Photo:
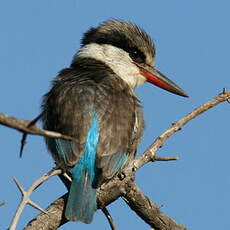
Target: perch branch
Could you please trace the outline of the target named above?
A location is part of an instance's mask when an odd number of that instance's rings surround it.
[[[142,219],[147,223],[155,230],[171,230],[176,229],[185,230],[187,229],[183,226],[179,224],[169,217],[162,212],[160,211],[160,207],[159,207],[154,203],[146,196],[143,193],[137,186],[134,182],[130,180],[128,185],[124,188],[126,189],[123,196],[122,197],[123,199],[134,212]]]
[[[98,192],[97,200],[98,208],[102,209],[117,199],[121,196],[134,211],[147,223],[155,229],[159,229],[163,230],[167,229],[185,229],[184,227],[178,224],[173,220],[168,217],[161,212],[158,206],[154,205],[147,197],[143,195],[139,188],[134,183],[134,177],[135,171],[150,161],[154,161],[160,157],[156,157],[156,152],[170,136],[179,130],[191,120],[195,118],[209,109],[224,101],[229,101],[230,95],[230,91],[225,91],[216,97],[208,102],[196,108],[190,113],[175,123],[167,130],[159,136],[149,148],[139,157],[131,162],[122,172],[126,176],[122,178],[117,176],[106,183],[102,185]],[[43,230],[48,229],[56,229],[63,224],[67,222],[63,215],[63,211],[66,203],[67,195],[66,193],[63,197],[57,200],[49,206],[46,210],[47,213],[53,213],[49,216],[43,213],[42,213],[29,223],[25,230],[39,229],[42,223]],[[0,114],[0,124],[13,128],[25,133],[55,138],[60,138],[68,140],[75,140],[72,138],[58,133],[40,129],[34,125],[28,128],[29,121],[26,121],[10,117],[1,113]],[[151,213],[145,208],[150,204]],[[167,227],[163,227],[164,222]],[[142,200],[140,204],[139,199]],[[47,228],[44,227],[45,224]]]
[[[127,173],[123,179],[121,179],[117,176],[111,179],[109,182],[102,185],[97,194],[97,200],[98,208],[101,209],[106,206],[113,202],[120,197],[122,197],[134,212],[144,220],[148,224],[156,230],[171,230],[175,229],[180,230],[185,230],[185,227],[177,223],[169,217],[164,214],[157,205],[148,199],[134,183],[134,173],[130,167]],[[68,194],[67,192],[66,194],[55,201],[45,210],[49,213],[52,213],[52,218],[47,216],[43,213],[40,214],[27,225],[23,230],[34,230],[42,227],[43,230],[57,230],[60,226],[64,224],[68,221],[63,217],[63,213],[66,202],[67,202]]]
[[[133,182],[134,179],[129,183],[124,183],[125,180],[130,180],[130,176],[125,176],[127,177],[122,181],[117,177],[112,178],[109,182],[102,185],[98,192],[97,197],[97,203],[99,208],[105,207],[117,199],[121,196],[124,199],[134,212],[135,212],[147,223],[155,229],[166,230],[170,229],[184,230],[185,228],[170,218],[163,214],[160,210],[160,208],[148,199]],[[224,101],[229,100],[230,96],[230,91],[225,91],[216,97],[208,102],[198,107],[186,116],[181,119],[173,125],[156,139],[152,145],[138,158],[134,160],[123,170],[128,175],[131,171],[134,178],[135,169],[138,169],[150,161],[154,161],[156,157],[155,153],[171,135],[181,129],[188,122],[209,109]],[[63,216],[64,205],[65,205],[68,194],[66,194],[60,198],[50,205],[46,211],[49,212],[50,208],[55,208],[56,214],[54,219],[50,223],[48,218],[46,217],[45,222],[43,219],[43,223],[47,223],[47,228],[42,228],[45,230],[56,230],[58,227],[67,222],[67,221]],[[25,229],[26,230],[34,230],[33,226],[39,226],[40,223],[39,218],[43,218],[46,216],[42,213],[29,223]],[[151,212],[148,212],[148,208],[146,208],[149,204],[151,208]],[[54,226],[53,223],[59,223],[54,228],[49,226]],[[164,223],[168,228],[161,227]],[[135,194],[134,198],[133,198],[132,194]],[[140,199],[141,203],[137,200]]]

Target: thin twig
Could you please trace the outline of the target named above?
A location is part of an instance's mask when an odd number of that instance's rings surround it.
[[[116,228],[112,218],[109,212],[105,206],[103,209],[102,207],[102,211],[106,217],[112,230],[116,230]]]
[[[23,151],[23,150],[26,143],[26,138],[28,134],[29,133],[24,132],[22,137],[20,150],[20,154],[19,155],[21,159]],[[27,128],[29,128],[34,125],[35,125],[38,120],[41,119],[41,118],[43,114],[42,112],[41,114],[40,114],[27,125]]]
[[[75,140],[74,138],[67,136],[57,132],[40,129],[37,125],[34,125],[30,127],[27,127],[29,123],[30,124],[31,121],[23,120],[12,117],[9,116],[2,113],[0,113],[0,124],[17,130],[24,133],[24,132],[33,135],[38,135],[48,137],[61,139],[68,140]]]
[[[4,201],[0,203],[0,207],[4,205],[6,202]]]
[[[30,188],[26,191],[25,191],[17,180],[13,177],[14,180],[16,184],[22,195],[22,199],[19,206],[11,223],[9,230],[15,230],[19,219],[24,208],[26,204],[29,204],[40,211],[49,215],[48,213],[41,208],[36,204],[30,200],[30,196],[34,190],[40,186],[40,185],[51,177],[62,173],[62,170],[60,169],[54,168],[49,172],[45,174],[33,183]]]
[[[154,156],[152,160],[153,162],[156,161],[174,161],[180,159],[177,157],[166,157]]]
[[[224,92],[220,94],[213,99],[202,105],[198,107],[184,117],[177,121],[177,122],[173,123],[173,125],[158,137],[153,143],[141,156],[134,160],[134,167],[136,170],[140,168],[147,163],[151,161],[155,158],[154,157],[159,148],[163,146],[164,142],[172,135],[176,132],[182,129],[183,126],[193,119],[220,103],[226,101],[230,99],[230,91],[226,92],[225,90]]]

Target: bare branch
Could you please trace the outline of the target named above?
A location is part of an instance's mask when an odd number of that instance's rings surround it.
[[[131,208],[134,211],[147,223],[155,229],[178,229],[185,229],[185,228],[161,212],[158,206],[149,200],[134,183],[135,171],[150,161],[163,160],[175,160],[178,158],[167,158],[157,157],[156,153],[159,149],[169,137],[179,130],[191,120],[195,118],[209,109],[224,101],[230,100],[230,91],[225,91],[216,97],[208,102],[196,108],[190,113],[175,123],[167,130],[159,136],[149,148],[141,156],[134,160],[122,171],[121,176],[117,176],[102,185],[98,190],[97,199],[98,208],[102,209],[112,202],[122,196],[122,197]],[[50,205],[46,210],[47,213],[52,213],[52,215],[47,215],[43,213],[39,215],[33,220],[28,225],[25,229],[27,230],[43,228],[41,229],[56,229],[67,221],[63,215],[63,211],[66,203],[67,194],[62,197]],[[56,138],[60,138],[70,140],[74,140],[73,138],[65,136],[59,133],[43,130],[34,125],[28,128],[29,121],[20,120],[0,113],[0,124],[16,129],[24,133],[39,135]],[[34,189],[36,189],[35,185]]]
[[[46,174],[45,174],[32,184],[32,186],[26,191],[25,191],[17,180],[13,177],[14,180],[22,195],[22,199],[18,208],[12,221],[10,228],[10,230],[15,230],[19,219],[24,208],[26,204],[29,204],[40,211],[41,211],[46,214],[49,215],[49,213],[45,211],[36,204],[30,200],[30,196],[34,190],[40,186],[43,182],[47,180],[51,177],[62,173],[62,170],[60,169],[55,169],[57,168],[53,169],[49,172]]]
[[[134,182],[130,180],[128,186],[126,186],[126,190],[123,196],[122,197],[131,209],[141,218],[147,223],[155,230],[185,230],[187,229],[183,226],[179,224],[160,211],[160,208],[147,197],[144,195],[142,191],[138,188]]]
[[[175,123],[167,130],[158,137],[154,142],[141,156],[134,160],[134,167],[137,169],[141,168],[142,166],[151,161],[155,158],[154,157],[159,148],[163,146],[164,142],[172,135],[176,132],[182,129],[183,126],[193,119],[220,103],[226,101],[230,99],[230,91],[226,92],[225,90],[224,92],[220,94],[213,99],[202,105],[198,107]]]
[[[40,129],[39,127],[35,125],[31,126],[27,126],[30,124],[30,121],[18,119],[13,117],[11,117],[2,113],[0,113],[0,124],[15,129],[24,133],[26,133],[34,135],[38,135],[47,137],[63,139],[68,140],[74,140],[74,138],[64,135],[61,134],[56,132],[45,130]]]

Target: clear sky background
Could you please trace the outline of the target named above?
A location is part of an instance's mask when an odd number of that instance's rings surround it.
[[[117,18],[133,22],[145,29],[155,42],[157,51],[156,60],[157,68],[186,91],[190,95],[189,99],[170,94],[147,83],[136,90],[144,108],[146,127],[144,136],[139,151],[139,155],[164,131],[173,123],[198,106],[220,93],[224,87],[230,90],[230,2],[222,0],[192,0],[164,0],[160,1],[152,0],[135,1],[123,0],[110,1],[44,0],[35,1],[27,0],[9,0],[0,2],[0,112],[24,119],[32,119],[40,113],[41,97],[49,90],[51,81],[62,68],[68,67],[74,54],[79,48],[82,34],[92,26],[97,26],[100,22],[113,18]],[[136,173],[136,183],[148,197],[159,205],[163,205],[162,211],[190,229],[230,229],[230,189],[229,166],[230,159],[229,140],[230,125],[229,121],[230,105],[225,102],[192,121],[167,141],[158,154],[162,156],[179,156],[179,161],[171,162],[150,163]],[[6,204],[0,208],[0,230],[8,227],[21,198],[12,178],[13,175],[18,179],[24,188],[28,188],[34,181],[53,167],[53,161],[47,151],[42,137],[29,136],[22,160],[18,158],[19,153],[21,134],[14,130],[0,126],[1,159],[0,176],[1,189],[0,202],[5,200]],[[120,199],[108,207],[118,229],[151,229]],[[33,193],[31,199],[45,209],[53,201],[66,192],[64,185],[56,178],[52,178]],[[92,225],[79,223],[70,222],[59,229],[65,230],[80,229],[109,229],[108,223],[101,211],[97,211]],[[22,229],[25,224],[40,212],[29,206],[24,211],[17,229]]]

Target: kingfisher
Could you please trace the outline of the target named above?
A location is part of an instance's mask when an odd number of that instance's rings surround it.
[[[42,120],[44,129],[55,131],[73,137],[72,141],[46,137],[46,143],[49,151],[57,164],[72,175],[72,180],[64,216],[69,220],[87,223],[92,223],[94,213],[97,209],[97,189],[104,183],[116,175],[136,154],[144,129],[144,122],[142,109],[139,101],[133,89],[144,83],[149,82],[163,89],[184,97],[188,97],[184,91],[155,68],[154,62],[155,56],[155,46],[151,39],[146,32],[134,24],[119,20],[110,20],[89,29],[83,36],[80,48],[73,58],[71,65],[67,68],[63,69],[53,81],[51,89],[43,98],[42,109]]]

